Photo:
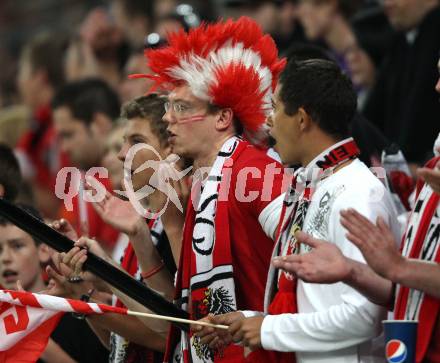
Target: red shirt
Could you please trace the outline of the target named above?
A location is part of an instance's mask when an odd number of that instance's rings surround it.
[[[240,156],[233,165],[230,186],[228,204],[230,219],[231,252],[234,269],[234,277],[236,288],[237,310],[246,310],[263,311],[264,294],[268,270],[273,249],[274,241],[265,234],[258,220],[259,215],[267,205],[281,194],[284,173],[282,165],[269,157],[265,151],[249,146]],[[237,196],[245,185],[244,196],[248,195],[254,191],[258,192],[258,196],[255,200],[248,202],[238,201]],[[279,171],[273,178],[273,184],[269,181],[269,176],[265,174],[266,167],[270,164],[275,164]],[[247,179],[243,179],[244,168],[257,168],[260,172],[260,176],[255,178],[248,174]],[[263,190],[265,178],[269,186],[267,195],[264,195]]]

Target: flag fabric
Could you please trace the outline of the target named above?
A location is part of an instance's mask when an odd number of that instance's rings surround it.
[[[57,325],[60,319],[65,312],[71,312],[83,314],[95,314],[112,313],[127,314],[127,309],[109,306],[104,304],[88,303],[82,301],[62,298],[48,295],[30,293],[22,291],[0,290],[0,363],[26,363],[35,362],[43,352],[46,346],[50,335]]]

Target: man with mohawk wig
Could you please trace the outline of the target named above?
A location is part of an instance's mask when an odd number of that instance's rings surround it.
[[[156,86],[170,90],[164,118],[168,123],[169,141],[174,153],[193,160],[195,175],[200,168],[209,167],[208,177],[203,180],[194,177],[191,199],[186,212],[176,285],[176,299],[182,308],[188,311],[193,319],[200,319],[209,314],[220,314],[238,310],[262,309],[265,282],[268,270],[276,226],[266,222],[276,210],[276,199],[281,198],[283,179],[282,166],[267,155],[265,122],[272,109],[271,104],[272,93],[286,61],[278,59],[278,52],[272,37],[263,34],[260,27],[251,19],[243,17],[236,21],[232,20],[201,26],[186,33],[183,30],[169,35],[169,45],[163,48],[146,51],[147,63],[152,72],[150,76],[136,75],[152,79]],[[245,356],[243,347],[236,345],[219,352],[211,350],[190,334],[171,330],[167,356],[169,361],[198,362],[243,362],[253,358],[267,362],[267,352],[257,351]]]

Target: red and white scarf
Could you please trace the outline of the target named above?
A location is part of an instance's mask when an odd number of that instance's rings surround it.
[[[316,183],[325,176],[331,175],[335,168],[348,161],[356,158],[359,154],[359,149],[352,138],[348,138],[334,145],[322,153],[309,163],[306,168],[301,168],[295,172],[290,188],[286,193],[280,218],[275,246],[271,257],[299,253],[299,246],[294,235],[296,231],[302,230],[304,222]],[[274,315],[285,313],[297,313],[296,287],[297,281],[292,275],[276,269],[271,265],[269,269],[265,295],[265,312]],[[277,362],[295,362],[294,353],[278,353]]]
[[[403,238],[402,248],[402,253],[405,257],[417,259],[430,262],[440,263],[440,196],[432,191],[430,186],[424,183],[419,183],[417,190],[417,198],[412,212],[410,216],[405,234]],[[416,362],[421,362],[426,354],[440,309],[440,300],[432,297],[419,290],[413,289],[398,285],[396,293],[396,299],[394,311],[395,320],[419,320],[418,328]],[[432,169],[440,159],[440,157],[436,157],[428,162],[426,166]]]
[[[231,167],[233,163],[250,143],[234,136],[227,140],[223,145],[202,187],[201,193],[198,198],[194,185],[198,182],[193,180],[192,197],[188,204],[183,235],[183,243],[176,283],[176,303],[183,309],[189,312],[192,319],[201,319],[210,313],[218,315],[237,310],[231,250],[231,242],[229,232],[229,219],[227,198],[219,198],[219,194],[223,195],[228,186],[230,173],[225,172],[225,168]],[[213,362],[215,353],[189,334],[172,327],[169,337],[166,357],[166,361],[201,362]],[[231,346],[232,350],[243,351],[243,347]]]

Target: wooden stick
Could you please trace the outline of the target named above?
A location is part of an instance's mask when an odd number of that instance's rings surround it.
[[[225,325],[219,325],[201,321],[190,320],[188,319],[177,318],[169,316],[160,315],[148,313],[137,312],[129,310],[127,310],[127,314],[129,315],[150,318],[164,320],[182,323],[189,324],[198,325],[216,328],[216,329],[220,329],[227,330],[229,327]]]

